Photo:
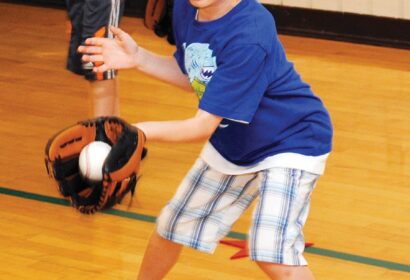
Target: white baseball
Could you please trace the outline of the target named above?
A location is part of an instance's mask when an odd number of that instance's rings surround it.
[[[79,168],[82,175],[86,178],[93,181],[101,181],[103,177],[102,170],[103,165],[106,158],[111,149],[111,146],[104,142],[98,141],[94,141],[85,146],[82,150],[79,157]]]

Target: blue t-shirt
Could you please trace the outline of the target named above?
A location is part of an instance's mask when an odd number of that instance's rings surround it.
[[[223,17],[213,21],[201,22],[196,20],[196,9],[190,5],[188,0],[176,0],[174,5],[173,26],[177,50],[174,55],[182,71],[187,74],[194,90],[199,98],[199,108],[212,114],[223,117],[223,121],[210,138],[210,142],[223,157],[234,164],[245,166],[255,164],[270,156],[288,152],[311,156],[319,156],[330,152],[332,143],[332,126],[328,113],[320,99],[313,94],[309,85],[303,82],[291,63],[287,59],[283,48],[278,38],[275,23],[271,14],[260,4],[253,0],[243,0]]]

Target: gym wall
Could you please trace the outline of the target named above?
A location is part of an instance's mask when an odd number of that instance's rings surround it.
[[[392,47],[410,49],[410,0],[260,0],[275,17],[279,33],[286,34],[321,38]]]
[[[260,0],[270,12],[274,15],[279,33],[283,34],[321,38],[392,47],[410,49],[410,0]],[[147,0],[126,0],[125,15],[143,17]],[[0,0],[7,2],[27,4],[32,4],[55,7],[65,8],[65,0]]]
[[[313,9],[346,13],[351,13],[383,17],[406,19],[410,20],[410,1],[406,0],[261,0],[262,3],[283,6],[304,8],[309,9]]]
[[[0,2],[7,2],[17,4],[27,4],[44,6],[48,7],[61,8],[65,8],[66,4],[65,0],[0,0]],[[147,0],[126,0],[125,5],[125,14],[131,16],[135,16],[142,17],[144,14],[145,7]]]

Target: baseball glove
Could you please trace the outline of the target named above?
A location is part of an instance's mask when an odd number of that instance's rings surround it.
[[[117,203],[121,202],[122,198],[129,192],[134,193],[141,160],[145,156],[147,151],[144,147],[145,136],[142,131],[117,117],[100,117],[95,119],[82,121],[59,132],[50,139],[45,148],[45,162],[47,171],[50,177],[56,181],[60,193],[71,201],[72,206],[85,214],[90,214],[102,209],[110,208]],[[81,151],[85,146],[94,141],[103,141],[112,147],[103,165],[103,180],[99,182],[93,182],[86,179],[79,173],[79,156]]]
[[[173,35],[172,22],[172,16],[173,4],[174,0],[148,0],[145,13],[144,22],[145,26],[149,29],[153,30],[157,36],[162,37],[167,37],[167,41],[174,46],[175,42]]]

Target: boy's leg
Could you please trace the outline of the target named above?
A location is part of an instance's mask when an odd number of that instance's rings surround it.
[[[150,239],[146,250],[144,256],[143,261],[141,265],[138,277],[139,280],[149,279],[150,280],[162,279],[169,271],[174,265],[178,259],[179,256],[182,249],[182,245],[170,241],[163,238],[155,231],[152,235]]]
[[[272,279],[290,279],[311,280],[315,278],[307,266],[303,253],[305,244],[303,234],[303,227],[305,223],[309,212],[310,198],[311,193],[319,176],[311,173],[296,169],[282,168],[272,168],[261,172],[260,198],[254,212],[253,223],[250,234],[249,246],[250,248],[250,258],[257,262],[258,266]]]
[[[140,273],[139,279],[162,279],[175,263],[183,245],[203,252],[212,253],[218,244],[219,240],[227,235],[232,225],[252,202],[257,195],[258,191],[257,184],[253,182],[257,179],[257,174],[248,174],[241,176],[225,175],[209,167],[202,159],[198,159],[182,182],[173,198],[165,206],[157,220],[156,232],[152,236],[145,254]]]
[[[314,280],[314,276],[310,270],[307,266],[290,266],[277,264],[266,262],[256,262],[261,269],[268,275],[270,279],[285,280]]]

